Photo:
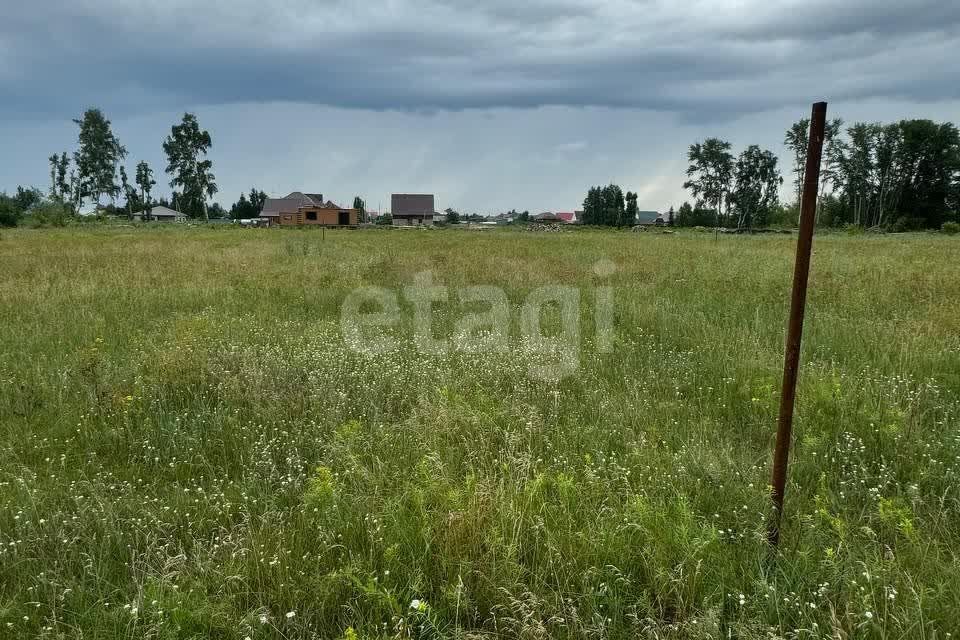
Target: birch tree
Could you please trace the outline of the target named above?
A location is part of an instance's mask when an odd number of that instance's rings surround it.
[[[180,124],[172,126],[170,135],[164,141],[163,148],[168,158],[166,172],[172,176],[170,186],[175,189],[180,186],[181,192],[178,201],[190,207],[199,205],[205,219],[209,219],[207,200],[215,194],[218,190],[212,170],[212,162],[205,157],[212,144],[210,134],[205,130],[200,129],[196,116],[190,113],[185,113]]]
[[[111,124],[99,109],[92,108],[86,111],[80,119],[73,120],[79,126],[78,149],[74,154],[74,163],[76,170],[78,206],[82,206],[84,199],[89,196],[99,206],[102,194],[108,194],[113,202],[121,190],[116,183],[117,167],[126,155],[126,151],[112,131]]]
[[[729,195],[733,176],[734,162],[730,143],[716,138],[710,138],[701,143],[696,143],[690,146],[688,152],[689,165],[686,173],[689,179],[682,185],[686,189],[690,189],[698,204],[709,204],[715,207],[717,224],[723,223],[725,203],[729,207]]]

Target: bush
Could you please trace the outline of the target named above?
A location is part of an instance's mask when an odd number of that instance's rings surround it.
[[[14,200],[0,192],[0,227],[16,227],[19,223],[22,216],[22,212],[16,204]]]
[[[945,234],[952,235],[960,233],[960,223],[956,222],[944,222],[940,230]]]
[[[48,201],[35,206],[31,212],[34,219],[39,226],[52,226],[61,227],[66,226],[67,222],[72,218],[71,213],[63,203],[54,201]]]
[[[896,233],[919,230],[924,228],[924,220],[921,218],[901,216],[890,226],[890,231]]]

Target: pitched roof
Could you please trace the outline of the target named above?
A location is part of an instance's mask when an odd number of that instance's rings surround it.
[[[282,198],[267,198],[264,202],[261,212],[261,217],[273,217],[277,216],[281,213],[293,213],[302,207],[335,208],[340,209],[338,206],[329,201],[324,201],[322,193],[307,193],[295,191]]]
[[[278,216],[283,212],[289,213],[296,212],[298,208],[302,205],[303,200],[298,197],[290,197],[286,198],[269,198],[265,199],[260,215],[263,217],[271,217]]]
[[[152,217],[185,217],[184,213],[176,211],[165,206],[156,205],[147,210],[142,210],[134,214],[134,216],[143,216],[145,212]]]
[[[654,222],[660,214],[656,211],[638,211],[636,217],[636,223]]]
[[[552,212],[544,212],[539,214],[532,216],[533,219],[539,221],[552,221],[563,220],[559,215]]]
[[[434,194],[392,194],[391,199],[391,210],[393,216],[434,215],[435,209]]]
[[[575,220],[576,216],[575,212],[556,212],[556,217],[566,222],[572,222]]]
[[[298,191],[293,191],[282,199],[298,199],[302,204],[302,206],[306,206],[323,205],[323,195],[317,193],[309,194]]]

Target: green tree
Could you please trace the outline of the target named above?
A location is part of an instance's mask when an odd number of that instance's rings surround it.
[[[43,203],[43,195],[41,191],[35,188],[18,186],[14,196],[9,196],[4,192],[0,192],[0,227],[14,227],[18,225],[23,216],[28,210],[36,208]]]
[[[769,218],[769,212],[778,205],[778,190],[783,181],[778,168],[778,158],[770,151],[762,150],[756,145],[750,145],[738,157],[734,171],[734,186],[731,198],[737,213],[737,225],[739,229],[751,228],[755,225],[766,226]]]
[[[820,175],[820,182],[817,206],[817,222],[820,219],[829,186],[833,184],[836,172],[834,161],[836,154],[835,150],[842,130],[843,120],[838,118],[828,121],[825,125],[823,150]],[[799,207],[799,197],[797,203]]]
[[[145,219],[149,219],[149,210],[151,206],[151,194],[153,187],[157,184],[153,177],[153,171],[146,161],[141,161],[137,164],[135,181],[140,190],[140,200],[144,208],[144,213]]]
[[[81,118],[72,120],[79,126],[78,149],[74,154],[74,163],[76,168],[77,192],[78,206],[82,206],[84,199],[89,197],[99,206],[102,194],[107,194],[114,202],[120,190],[116,182],[117,167],[126,154],[125,148],[121,145],[111,129],[111,124],[99,109],[92,108],[85,111]]]
[[[729,207],[728,195],[731,188],[734,164],[730,143],[716,138],[710,138],[701,143],[696,143],[690,146],[688,152],[689,165],[686,174],[689,179],[682,185],[686,189],[690,189],[698,205],[707,204],[715,207],[717,225],[724,222],[724,203]]]
[[[452,224],[457,224],[460,220],[460,214],[455,210],[451,208],[447,208],[444,212],[446,215],[446,219],[447,223]]]
[[[960,181],[960,134],[953,123],[938,123],[928,120],[903,120],[898,125],[901,137],[899,152],[900,173],[897,177],[896,187],[899,191],[898,212],[916,219],[926,228],[939,228],[949,219]]]
[[[626,201],[623,191],[618,185],[611,184],[605,187],[591,187],[583,204],[583,210],[582,223],[588,225],[611,226],[622,226],[628,223],[625,205]]]
[[[602,190],[603,211],[601,223],[607,226],[623,226],[625,217],[625,200],[623,190],[617,185],[610,184]]]
[[[230,208],[230,217],[235,220],[248,219],[252,217],[252,212],[253,208],[247,199],[245,194],[242,192],[239,198]]]
[[[210,134],[205,130],[200,129],[196,116],[190,113],[185,113],[180,124],[172,126],[170,135],[164,140],[163,147],[168,159],[167,173],[172,176],[170,186],[175,189],[181,187],[180,195],[176,199],[185,212],[195,216],[200,211],[205,219],[209,219],[207,200],[213,196],[218,190],[212,170],[212,162],[208,159],[203,159],[212,145]]]
[[[43,194],[38,188],[18,186],[15,194],[13,197],[17,207],[22,212],[26,213],[33,207],[39,204],[43,201]]]
[[[249,200],[253,209],[253,215],[250,217],[259,217],[262,211],[264,205],[267,199],[267,195],[264,191],[254,188],[251,188],[249,196]]]
[[[784,139],[784,143],[791,152],[793,161],[794,187],[796,195],[796,202],[799,207],[804,179],[806,154],[809,142],[810,118],[803,118],[792,125],[786,132]]]
[[[357,210],[358,214],[358,222],[365,222],[366,215],[365,202],[360,196],[355,196],[353,203],[353,209]]]
[[[602,224],[601,219],[603,206],[602,193],[601,187],[591,187],[583,203],[583,212],[582,223],[585,225],[597,225]]]
[[[634,225],[636,221],[638,212],[638,207],[637,202],[638,198],[638,194],[628,191],[625,196],[626,202],[624,224],[628,226]]]
[[[50,166],[50,194],[51,198],[58,198],[57,181],[56,179],[57,175],[57,169],[59,162],[59,157],[56,153],[47,158]]]
[[[139,203],[136,202],[137,198],[137,194],[136,190],[129,181],[125,167],[120,164],[119,172],[121,183],[121,188],[124,195],[128,219],[133,219],[133,207]]]
[[[66,201],[70,199],[71,190],[67,178],[70,161],[68,154],[65,150],[62,154],[55,153],[49,157],[51,186],[50,187],[50,197],[59,201]]]
[[[713,210],[700,207],[694,207],[688,202],[684,202],[678,209],[675,216],[674,224],[681,227],[712,226],[716,223],[716,214]]]
[[[234,219],[247,219],[259,217],[267,196],[265,192],[259,190],[254,187],[250,189],[249,197],[245,194],[241,193],[239,199],[230,207],[229,216]]]
[[[872,194],[872,179],[874,171],[874,161],[873,146],[875,126],[865,123],[855,123],[848,131],[849,141],[846,147],[847,153],[845,157],[845,176],[847,180],[846,191],[854,211],[854,220],[857,225],[873,226],[870,222],[870,201]]]
[[[919,119],[889,124],[875,123],[855,123],[846,129],[846,138],[835,140],[828,154],[833,170],[830,180],[836,197],[824,198],[824,208],[829,204],[831,223],[848,222],[866,227],[894,225],[898,228],[938,228],[954,214],[960,189],[960,138],[956,125]]]
[[[54,154],[49,158],[50,166],[51,188],[50,194],[52,198],[61,201],[67,201],[71,199],[71,191],[70,184],[67,179],[70,162],[70,158],[65,150],[62,154]]]

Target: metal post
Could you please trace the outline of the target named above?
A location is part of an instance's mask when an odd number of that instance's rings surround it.
[[[768,530],[768,541],[775,547],[779,542],[781,518],[783,510],[789,451],[792,434],[792,427],[809,270],[810,264],[827,105],[826,101],[813,104],[801,204],[801,210],[790,313],[786,340],[784,370],[772,475],[772,497],[775,511]]]

